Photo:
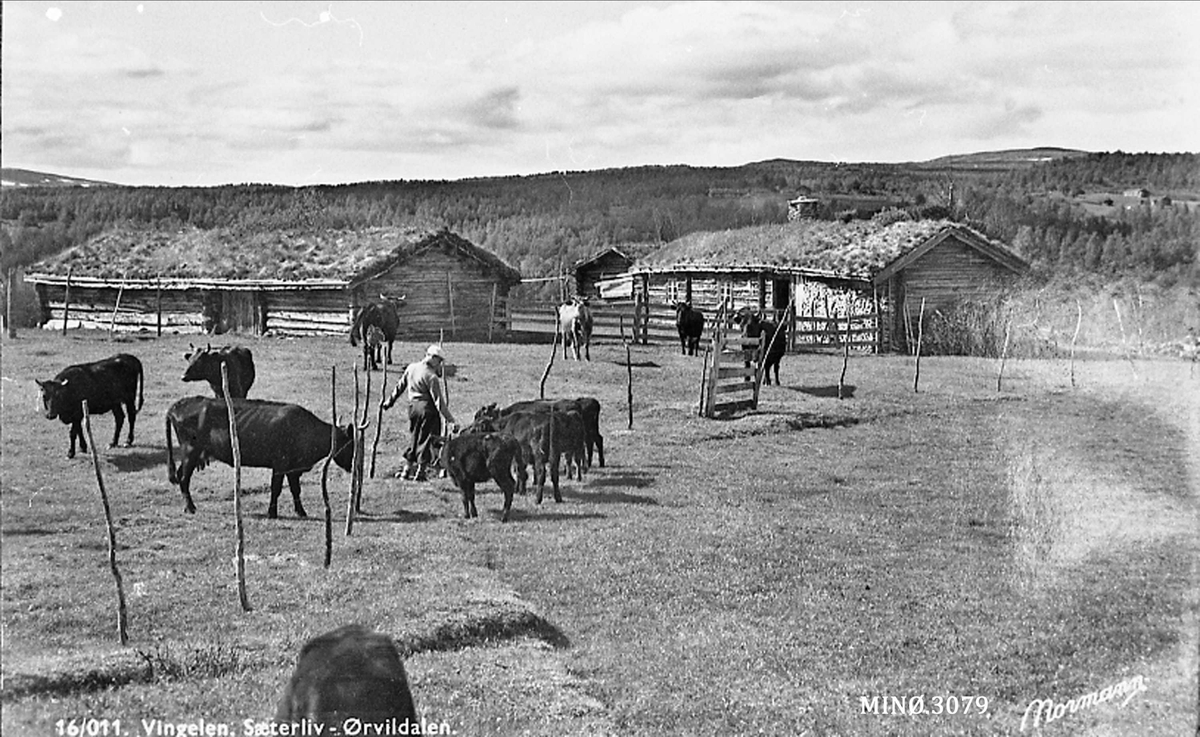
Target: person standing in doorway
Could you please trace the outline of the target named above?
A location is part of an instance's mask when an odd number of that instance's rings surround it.
[[[442,386],[442,372],[445,359],[442,348],[436,344],[429,346],[423,359],[409,364],[389,398],[380,405],[385,410],[390,409],[399,399],[402,393],[406,393],[409,404],[409,413],[411,440],[409,448],[404,452],[405,466],[401,475],[405,480],[426,481],[434,460],[432,440],[442,434],[442,418],[452,427],[456,422],[449,409]]]

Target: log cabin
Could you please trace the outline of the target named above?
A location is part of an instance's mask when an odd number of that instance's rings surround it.
[[[710,317],[730,314],[745,306],[763,312],[772,320],[787,320],[790,351],[842,345],[849,328],[851,348],[876,352],[907,350],[912,322],[923,299],[928,314],[974,296],[993,295],[1027,271],[1029,264],[1007,247],[962,224],[944,220],[876,220],[847,222],[801,219],[787,223],[685,235],[637,261],[630,269],[636,299],[645,301],[652,310],[686,300]]]
[[[400,340],[425,340],[444,336],[453,340],[481,341],[502,335],[508,291],[521,280],[520,274],[496,256],[449,231],[418,228],[376,228],[347,230],[248,232],[232,229],[162,231],[153,229],[125,228],[110,230],[29,268],[24,278],[37,290],[45,328],[100,328],[126,332],[146,331],[217,334],[235,332],[250,335],[346,335],[360,307],[382,295],[406,298],[401,313]]]

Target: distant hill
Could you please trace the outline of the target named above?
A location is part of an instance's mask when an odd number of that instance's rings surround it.
[[[1025,168],[1055,160],[1080,158],[1088,156],[1089,152],[1080,150],[1051,147],[1026,148],[945,156],[923,162],[917,162],[910,165],[923,170],[932,170],[953,168],[1000,171]]]
[[[0,186],[5,188],[12,187],[101,187],[120,186],[109,182],[90,180],[16,168],[1,168],[0,173]]]

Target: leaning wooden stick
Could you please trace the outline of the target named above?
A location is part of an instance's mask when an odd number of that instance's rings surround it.
[[[923,336],[923,316],[925,308],[925,297],[922,298],[917,327],[917,340],[915,348],[915,370],[913,388],[914,393],[919,392],[920,364],[921,352]]]
[[[1076,384],[1075,373],[1075,367],[1076,345],[1081,328],[1083,315],[1081,302],[1077,299],[1077,324],[1072,338],[1070,356],[1070,377],[1071,387],[1075,388]]]
[[[350,483],[347,506],[347,514],[344,534],[348,536],[352,534],[356,505],[356,477],[355,470],[358,465],[357,425],[360,406],[360,384],[357,364],[354,368],[354,409],[351,417],[352,433],[351,442],[354,443],[350,479]]]
[[[1006,323],[1004,342],[1003,344],[996,384],[996,392],[1002,392],[1002,380],[1010,341],[1012,322],[1011,316]]]
[[[325,514],[325,546],[324,567],[329,568],[331,564],[332,548],[332,513],[328,488],[328,477],[330,465],[337,451],[336,389],[336,366],[331,366],[331,436],[330,451],[322,466],[321,479],[322,496]]]
[[[222,384],[227,411],[232,455],[235,474],[234,497],[235,531],[236,535],[235,562],[239,599],[243,611],[248,612],[252,610],[247,593],[245,579],[245,551],[241,491],[241,463],[240,448],[235,419],[235,414],[231,398],[227,364],[222,361],[221,366]]]
[[[847,318],[845,334],[845,338],[843,342],[843,362],[837,390],[837,396],[840,401],[845,398],[845,379],[848,367],[849,350],[851,338],[851,334],[852,316],[850,306],[848,301],[847,306]]]
[[[387,376],[388,366],[385,361],[383,368],[383,374],[381,383],[380,402],[377,412],[376,430],[372,446],[369,476],[373,479],[375,475],[377,452],[381,436],[384,408],[383,406],[388,397],[387,386]]]
[[[108,556],[110,569],[116,584],[118,603],[118,632],[121,645],[127,644],[128,640],[126,603],[121,575],[116,560],[116,539],[110,507],[102,476],[97,448],[93,438],[90,424],[88,402],[83,399],[82,408],[85,428],[101,497],[108,535]]]
[[[355,483],[355,513],[361,513],[362,507],[363,488],[365,465],[365,431],[369,426],[370,401],[371,389],[371,372],[366,372],[366,378],[361,419],[357,421],[356,430],[353,436],[357,460],[354,467]]]
[[[628,422],[628,429],[632,430],[634,413],[633,380],[630,345],[627,341],[625,343],[627,375],[628,379],[627,388]]]
[[[545,399],[545,385],[555,358],[560,330],[560,324],[557,318],[557,313],[555,313],[555,333],[549,360],[542,375],[539,387],[539,399]]]

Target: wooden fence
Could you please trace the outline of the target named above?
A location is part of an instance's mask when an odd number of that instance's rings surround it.
[[[593,339],[620,341],[626,336],[641,344],[677,345],[679,340],[675,322],[676,315],[673,306],[651,304],[643,315],[638,314],[632,301],[591,304],[594,322]],[[789,352],[841,349],[847,334],[845,317],[824,317],[803,314],[788,318],[789,326],[787,336]],[[555,331],[556,305],[548,303],[511,309],[508,313],[510,337],[515,339],[551,341]],[[849,349],[859,352],[879,352],[879,313],[853,315],[851,321]],[[706,314],[706,334],[715,315]]]

